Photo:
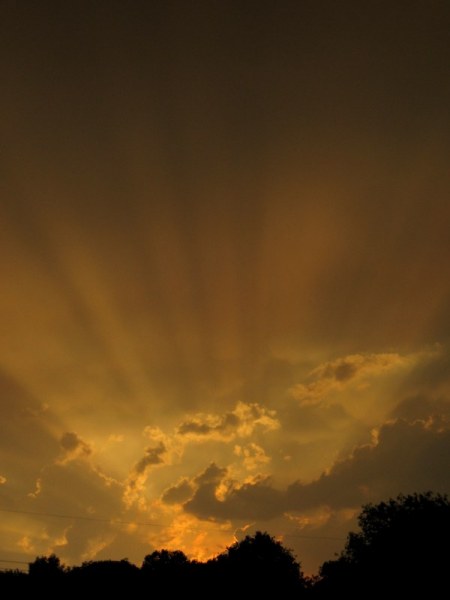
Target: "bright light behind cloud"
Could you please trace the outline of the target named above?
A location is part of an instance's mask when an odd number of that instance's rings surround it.
[[[432,490],[448,492],[450,284],[447,274],[450,249],[448,144],[450,91],[447,78],[450,13],[445,3],[410,2],[407,11],[393,3],[361,8],[358,2],[264,3],[250,9],[239,2],[156,5],[138,0],[133,6],[102,1],[82,10],[45,1],[25,7],[12,3],[2,9],[1,35],[6,51],[2,56],[1,135],[5,152],[0,194],[0,339],[0,501],[1,557],[29,561],[37,554],[55,552],[66,562],[127,556],[138,563],[154,548],[171,547],[204,561],[247,533],[265,528],[294,548],[309,573],[340,549],[361,503],[401,492]]]

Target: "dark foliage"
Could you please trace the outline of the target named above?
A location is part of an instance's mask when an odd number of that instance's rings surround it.
[[[448,497],[430,493],[401,496],[388,501],[364,506],[359,517],[360,532],[349,534],[345,548],[337,559],[324,563],[317,578],[309,579],[304,577],[299,564],[291,551],[266,533],[259,532],[235,543],[219,556],[204,563],[189,560],[183,552],[164,549],[153,552],[145,557],[140,569],[126,559],[84,562],[81,566],[68,568],[54,555],[37,557],[29,566],[29,575],[14,571],[0,573],[0,579],[12,585],[12,589],[39,592],[56,591],[60,595],[75,592],[84,593],[93,582],[98,584],[104,593],[136,593],[143,589],[154,595],[192,594],[199,598],[229,595],[239,598],[272,595],[282,598],[378,598],[390,593],[400,598],[419,595],[424,598],[449,596],[450,589],[445,571],[450,562],[449,544],[450,534],[450,505]]]
[[[237,542],[228,548],[227,551],[208,563],[210,574],[220,584],[221,588],[230,592],[263,593],[270,589],[275,589],[285,597],[289,597],[290,594],[296,595],[305,589],[305,581],[299,565],[291,551],[285,548],[282,544],[266,533],[258,532],[253,536],[247,536],[241,541]]]
[[[364,506],[358,520],[361,531],[357,533],[350,533],[344,550],[338,560],[326,562],[321,569],[321,580],[316,587],[324,592],[336,592],[357,597],[387,593],[405,594],[430,593],[450,591],[445,569],[449,566],[450,514],[450,504],[447,497],[430,493],[397,496],[399,497],[375,505],[371,504]]]
[[[139,570],[137,566],[130,563],[126,558],[119,561],[108,560],[98,561],[89,561],[85,562],[79,567],[74,567],[68,571],[69,577],[73,580],[91,578],[102,578],[110,580],[121,580],[125,578],[130,578],[135,577],[139,574]]]
[[[64,565],[60,564],[60,559],[54,554],[47,557],[43,556],[37,557],[34,562],[29,564],[29,576],[35,578],[60,578],[65,572]]]

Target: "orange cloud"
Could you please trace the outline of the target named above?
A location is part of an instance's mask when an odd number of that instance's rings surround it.
[[[299,401],[301,405],[318,404],[326,400],[329,395],[334,392],[339,392],[350,386],[357,386],[363,389],[373,380],[393,372],[412,369],[421,361],[430,359],[430,352],[426,351],[403,356],[397,353],[361,354],[352,354],[320,365],[309,373],[309,383],[300,383],[293,386],[289,389],[290,395]],[[437,351],[433,351],[434,356]]]
[[[198,413],[185,420],[178,426],[177,431],[178,435],[194,440],[199,441],[210,439],[220,441],[230,441],[238,437],[242,438],[251,436],[256,428],[260,428],[264,431],[269,431],[278,429],[280,424],[276,416],[276,411],[267,409],[256,403],[250,403],[238,402],[234,410],[221,415]]]

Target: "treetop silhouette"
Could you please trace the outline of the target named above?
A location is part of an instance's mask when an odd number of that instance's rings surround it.
[[[153,592],[193,592],[198,597],[209,597],[218,590],[237,596],[266,594],[272,591],[284,598],[295,597],[329,598],[342,595],[347,598],[370,598],[393,592],[401,598],[420,592],[423,597],[445,596],[450,590],[447,573],[450,557],[449,547],[450,533],[450,503],[446,495],[427,493],[402,495],[384,502],[364,506],[358,518],[359,531],[350,533],[342,553],[336,559],[323,563],[318,577],[309,579],[304,576],[299,563],[291,551],[267,533],[259,531],[233,544],[220,554],[204,563],[191,560],[180,550],[156,550],[146,556],[140,568],[125,559],[118,561],[90,561],[76,567],[65,567],[56,555],[39,556],[29,566],[29,574],[21,576],[13,571],[1,574],[2,578],[9,577],[17,586],[32,585],[51,580],[63,591],[69,581],[83,589],[88,579],[101,582],[102,586],[115,585],[109,589],[139,590],[142,583]]]

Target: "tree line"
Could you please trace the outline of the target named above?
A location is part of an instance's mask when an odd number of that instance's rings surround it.
[[[228,596],[245,597],[273,594],[278,598],[330,598],[343,596],[349,598],[379,598],[382,594],[393,593],[402,598],[413,594],[426,598],[444,595],[450,591],[447,570],[450,566],[450,503],[447,496],[428,492],[422,494],[402,495],[381,503],[364,505],[358,519],[359,531],[349,533],[344,549],[335,559],[325,562],[321,567],[317,576],[307,577],[302,573],[301,565],[291,550],[265,532],[259,532],[233,544],[216,557],[205,562],[191,560],[180,550],[156,550],[145,557],[140,568],[126,559],[83,562],[81,566],[65,567],[56,555],[40,556],[30,563],[27,574],[11,570],[0,574],[0,581],[36,591],[83,592],[96,585],[98,589],[129,593],[143,590],[154,598],[162,594],[194,594],[199,598]]]

